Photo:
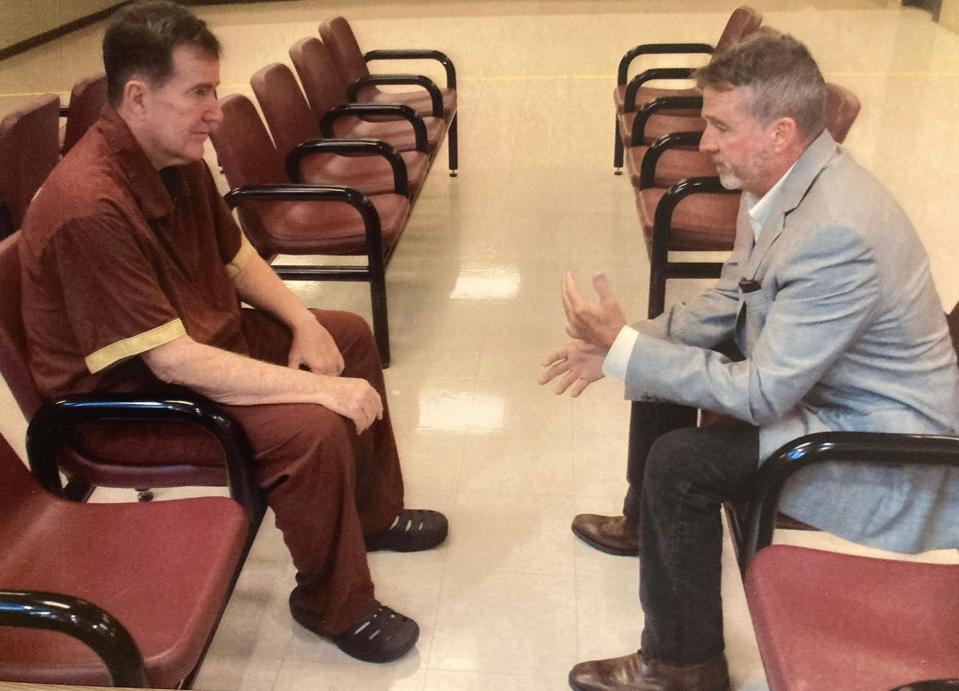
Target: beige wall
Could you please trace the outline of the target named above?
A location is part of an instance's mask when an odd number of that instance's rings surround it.
[[[942,26],[955,32],[959,32],[959,0],[942,0],[939,22]]]
[[[0,50],[60,26],[118,4],[120,0],[0,0]]]

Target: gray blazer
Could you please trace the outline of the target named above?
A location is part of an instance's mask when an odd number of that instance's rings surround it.
[[[715,286],[687,305],[674,307],[656,319],[634,325],[640,332],[627,369],[626,394],[632,400],[665,399],[728,414],[760,427],[760,462],[784,443],[808,433],[832,430],[959,434],[959,370],[940,301],[930,277],[927,255],[906,215],[889,193],[825,132],[812,143],[788,175],[755,246],[745,207],[740,208],[734,249]],[[857,542],[908,552],[959,545],[959,473],[937,468],[900,468],[833,464],[800,472],[784,493],[782,509],[794,517]],[[737,363],[710,349],[733,336],[746,359]],[[738,288],[741,277],[756,280],[761,289],[744,293]]]

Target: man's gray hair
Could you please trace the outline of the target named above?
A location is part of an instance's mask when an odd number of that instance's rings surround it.
[[[825,82],[821,72],[805,45],[791,36],[763,27],[736,44],[714,56],[710,63],[696,71],[695,78],[700,87],[725,91],[738,87],[744,87],[748,106],[754,116],[765,125],[780,117],[789,117],[795,121],[799,130],[809,140],[816,137],[824,129]]]

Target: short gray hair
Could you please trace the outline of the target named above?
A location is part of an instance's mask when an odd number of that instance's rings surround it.
[[[826,93],[825,81],[821,72],[805,45],[791,36],[763,27],[736,44],[714,56],[710,63],[696,71],[695,78],[700,88],[711,88],[722,91],[746,86],[747,104],[754,116],[764,125],[780,117],[791,117],[808,140],[816,137],[824,128],[824,112]]]

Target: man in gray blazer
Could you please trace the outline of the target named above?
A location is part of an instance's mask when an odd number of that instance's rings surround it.
[[[719,56],[696,74],[704,93],[702,150],[713,154],[723,186],[744,190],[734,249],[716,285],[688,305],[675,307],[657,319],[629,326],[602,273],[593,278],[598,302],[585,300],[567,273],[563,293],[571,342],[548,357],[541,384],[559,378],[556,390],[577,395],[603,375],[623,379],[629,399],[666,401],[725,413],[743,422],[737,427],[677,429],[658,438],[648,456],[639,509],[640,601],[646,617],[641,651],[623,657],[577,664],[569,675],[573,689],[726,689],[729,680],[723,648],[720,584],[722,531],[719,508],[722,499],[741,497],[759,463],[785,442],[814,431],[841,430],[955,434],[959,429],[959,369],[923,247],[906,216],[888,192],[829,136],[823,125],[824,79],[805,47],[791,37],[764,30]],[[959,478],[942,470],[837,465],[805,470],[787,489],[782,509],[796,518],[859,542],[909,552],[959,544]],[[745,358],[736,362],[712,349],[732,338]]]

